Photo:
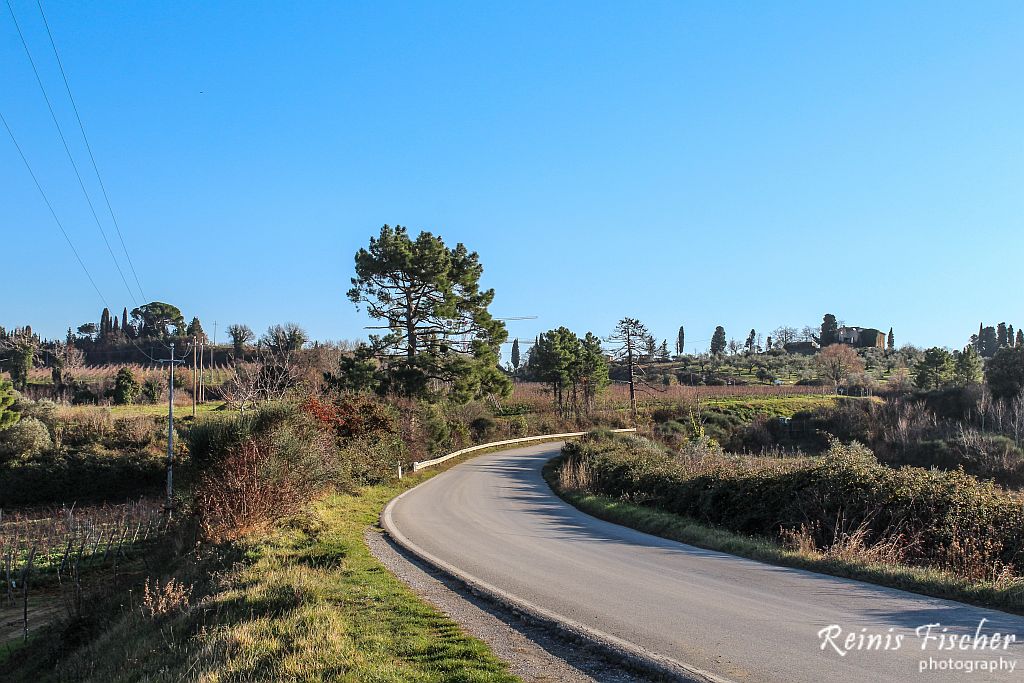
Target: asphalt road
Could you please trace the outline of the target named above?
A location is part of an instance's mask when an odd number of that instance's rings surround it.
[[[541,476],[542,464],[558,453],[559,444],[544,444],[477,457],[414,488],[393,504],[390,517],[397,530],[419,548],[483,582],[556,615],[722,679],[736,681],[1024,681],[1024,617],[794,569],[777,567],[662,539],[598,520],[578,511],[556,497]],[[931,623],[933,636],[969,636],[966,649],[940,650],[941,642],[915,630]],[[1016,644],[991,648],[995,632],[1016,635]],[[973,638],[982,619],[987,648]],[[862,635],[881,637],[857,649]],[[820,635],[820,631],[833,626],[831,640]],[[982,665],[1003,667],[1001,672],[980,669]],[[853,635],[852,650],[844,639]],[[962,667],[975,668],[969,676]]]

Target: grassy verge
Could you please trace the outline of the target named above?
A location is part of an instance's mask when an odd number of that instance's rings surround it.
[[[93,622],[85,641],[61,652],[51,644],[30,643],[13,658],[27,664],[0,671],[3,680],[175,681],[180,680],[225,681],[285,680],[469,682],[517,680],[484,643],[463,633],[457,624],[418,598],[372,556],[362,537],[367,527],[375,523],[382,507],[394,496],[446,468],[416,474],[393,484],[361,488],[356,494],[333,495],[311,505],[308,511],[273,530],[218,549],[215,557],[176,572],[183,582],[196,584],[189,606],[177,605],[156,616],[142,606],[138,592],[123,605]]]
[[[989,582],[968,580],[941,570],[878,563],[858,562],[830,558],[818,553],[789,550],[769,539],[742,535],[707,525],[678,515],[640,506],[604,496],[561,489],[558,482],[558,468],[561,461],[559,456],[547,463],[543,471],[544,477],[555,493],[571,505],[595,517],[657,536],[711,550],[719,551],[775,565],[792,567],[840,577],[853,579],[922,594],[1020,614],[1024,614],[1024,588],[1019,585],[1006,587]]]

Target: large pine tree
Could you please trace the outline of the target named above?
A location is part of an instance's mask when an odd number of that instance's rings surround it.
[[[456,400],[464,401],[491,393],[508,393],[512,384],[498,368],[500,345],[508,338],[504,323],[492,317],[488,309],[494,298],[493,289],[481,290],[479,281],[483,271],[478,255],[460,243],[449,248],[441,237],[423,231],[413,240],[405,227],[385,225],[367,247],[355,255],[355,272],[348,298],[357,305],[365,305],[366,312],[377,321],[382,334],[370,337],[384,369],[384,388],[412,396],[429,394],[436,383],[442,383]]]

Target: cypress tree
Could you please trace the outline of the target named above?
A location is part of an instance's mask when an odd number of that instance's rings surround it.
[[[1024,329],[1018,329],[1016,333],[1015,346],[1019,347],[1024,346]]]
[[[1014,328],[1012,324],[1008,325],[1007,332],[1007,345],[1011,347],[1015,345],[1015,341]]]
[[[511,354],[511,362],[514,370],[518,370],[521,360],[519,343],[516,337],[513,342]]]
[[[888,334],[887,347],[889,351],[893,351],[895,348],[895,342],[893,328],[891,327]]]
[[[1003,348],[1007,346],[1007,327],[1005,322],[1000,322],[997,326],[997,343],[999,348]]]
[[[104,308],[101,314],[100,325],[100,338],[107,338],[112,330],[110,313],[108,308]]]
[[[838,324],[835,315],[831,314],[824,314],[823,321],[821,327],[820,344],[823,348],[836,342],[838,329]]]
[[[130,330],[128,319],[128,311],[125,306],[123,309],[121,321],[121,329],[125,336],[129,336]]]
[[[720,355],[726,350],[726,334],[723,326],[717,326],[712,336],[710,347],[710,352],[714,355]]]
[[[683,326],[680,326],[677,336],[676,345],[676,350],[678,355],[684,355],[685,351],[685,331]]]

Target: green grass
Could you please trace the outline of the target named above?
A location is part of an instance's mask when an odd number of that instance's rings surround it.
[[[484,643],[465,634],[454,622],[418,598],[371,555],[362,536],[375,523],[382,508],[393,496],[442,470],[413,475],[393,484],[363,488],[357,494],[333,495],[312,505],[307,513],[270,532],[255,535],[220,550],[218,562],[225,567],[206,596],[187,610],[155,618],[142,615],[136,590],[133,608],[124,607],[87,643],[49,663],[36,652],[38,666],[23,666],[1,678],[12,680],[175,681],[179,680],[226,681],[282,680],[374,682],[518,681]],[[199,584],[209,577],[209,559],[200,567],[182,571],[184,582]],[[20,654],[32,654],[32,642]]]
[[[133,415],[166,416],[168,411],[167,402],[162,403],[148,404],[116,405],[110,406],[111,414],[116,417]],[[225,401],[217,400],[196,405],[196,416],[218,411],[224,410]],[[189,405],[175,405],[175,417],[184,417],[192,415],[192,408],[190,403]]]
[[[757,416],[770,417],[791,417],[799,412],[835,407],[839,400],[864,400],[869,401],[882,399],[862,398],[851,398],[834,395],[792,395],[790,396],[770,396],[728,397],[709,399],[701,402],[702,408],[723,408],[740,418],[749,421]]]
[[[746,536],[708,525],[677,515],[594,494],[561,490],[558,484],[559,457],[547,463],[544,469],[544,477],[555,493],[568,503],[592,516],[657,536],[711,550],[723,552],[771,564],[792,567],[895,588],[930,596],[998,609],[1024,615],[1024,587],[1019,583],[1003,585],[959,577],[947,571],[920,567],[842,560],[826,557],[821,554],[790,550],[767,538]]]

